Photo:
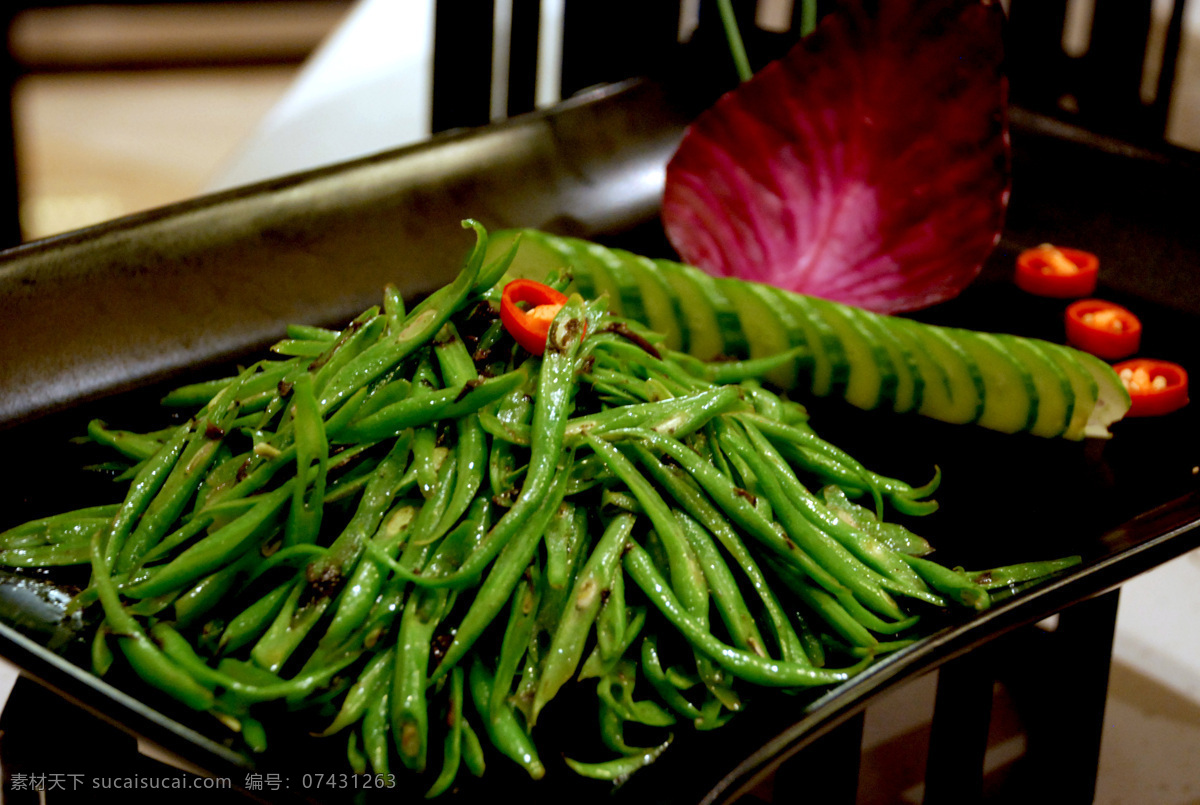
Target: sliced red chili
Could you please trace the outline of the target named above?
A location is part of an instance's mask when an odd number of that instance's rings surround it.
[[[506,284],[501,297],[501,321],[506,329],[523,348],[535,355],[542,355],[545,350],[551,324],[567,300],[566,296],[554,288],[534,280],[518,279]]]
[[[1104,300],[1094,299],[1084,299],[1071,304],[1066,308],[1065,321],[1067,342],[1072,346],[1107,360],[1117,360],[1136,353],[1139,349],[1142,326],[1137,316],[1122,306]]]
[[[1132,417],[1162,415],[1179,409],[1188,403],[1188,379],[1186,371],[1178,364],[1159,360],[1140,358],[1118,363],[1113,367],[1129,392],[1132,406],[1126,416]]]
[[[1043,244],[1035,248],[1024,251],[1018,257],[1016,265],[1015,282],[1021,289],[1033,294],[1057,298],[1070,298],[1086,296],[1094,292],[1096,286],[1099,262],[1095,254],[1075,249],[1057,247],[1050,244]]]

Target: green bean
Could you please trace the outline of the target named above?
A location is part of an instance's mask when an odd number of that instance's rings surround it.
[[[194,493],[218,452],[219,442],[210,433],[223,434],[223,429],[210,419],[204,429],[194,431],[159,492],[150,503],[122,547],[114,567],[119,572],[127,571],[136,565],[144,554],[162,538],[177,519]]]
[[[261,597],[244,609],[227,624],[219,640],[219,647],[222,652],[231,653],[248,644],[257,640],[275,619],[284,606],[294,588],[303,583],[295,578],[290,578]]]
[[[504,548],[479,588],[471,605],[460,623],[452,641],[431,676],[431,680],[436,681],[454,666],[481,635],[507,600],[534,554],[550,521],[559,511],[565,490],[565,479],[569,474],[565,468],[558,475],[541,507]]]
[[[662,668],[657,649],[657,638],[650,635],[643,637],[641,651],[641,667],[644,675],[661,699],[679,715],[693,721],[702,718],[701,711],[685,697],[668,679]]]
[[[538,756],[537,750],[529,735],[520,723],[511,705],[506,701],[499,711],[494,712],[490,709],[492,682],[491,673],[477,657],[472,664],[468,674],[472,700],[484,723],[486,732],[494,746],[503,754],[523,767],[532,779],[540,779],[545,775],[545,769]]]
[[[887,546],[855,521],[847,518],[844,511],[834,511],[825,506],[800,483],[784,460],[752,423],[744,422],[743,427],[751,442],[752,448],[772,467],[783,485],[785,493],[809,521],[842,544],[861,561],[883,575],[895,581],[896,585],[884,585],[893,591],[929,600],[927,586]]]
[[[792,569],[781,563],[771,563],[777,573],[791,591],[818,617],[853,645],[868,648],[876,648],[879,642],[867,628],[842,607],[834,597],[818,586],[810,583]]]
[[[685,396],[606,409],[598,413],[573,418],[568,421],[564,434],[568,444],[576,443],[588,432],[600,433],[606,430],[633,427],[643,427],[678,438],[701,428],[713,417],[724,413],[742,401],[736,387],[728,386],[695,392]]]
[[[389,650],[377,653],[365,665],[354,684],[347,693],[333,721],[319,735],[328,736],[350,727],[360,721],[372,701],[384,687],[392,675],[395,655],[394,651]]]
[[[222,670],[210,668],[196,653],[191,644],[166,621],[157,621],[152,628],[152,634],[167,656],[176,662],[199,683],[207,687],[223,689],[222,698],[241,707],[313,692],[328,684],[333,677],[353,661],[354,657],[347,657],[316,672],[268,684],[249,683]]]
[[[944,567],[926,559],[905,554],[898,554],[935,590],[964,605],[980,612],[990,607],[990,597],[986,588],[981,584],[973,581],[964,574]]]
[[[283,356],[316,358],[326,350],[327,346],[323,341],[316,340],[296,339],[289,338],[277,342],[270,347],[270,351]]]
[[[604,656],[596,646],[583,664],[577,677],[580,681],[593,678],[602,678],[612,674],[639,637],[646,620],[646,610],[642,607],[627,607],[628,620],[623,631],[624,637],[622,644],[610,652],[608,657]]]
[[[707,370],[702,375],[712,382],[721,384],[738,383],[763,377],[798,360],[811,360],[813,354],[806,344],[766,356],[741,360],[717,361],[705,365]]]
[[[566,417],[572,402],[576,385],[576,360],[584,330],[582,322],[587,306],[569,301],[552,323],[539,377],[537,395],[533,412],[534,434],[529,467],[524,486],[516,502],[499,520],[473,553],[452,573],[434,578],[408,574],[408,580],[423,586],[446,586],[459,587],[472,584],[508,542],[525,529],[526,523],[544,503],[557,478],[569,476],[569,466],[559,467]],[[389,564],[394,573],[405,574],[406,569]]]
[[[350,365],[378,344],[386,329],[387,323],[378,306],[373,306],[352,320],[328,349],[309,364],[307,371],[313,376],[314,391],[322,396],[319,408],[324,416],[334,409],[333,403],[324,404],[324,392],[327,386]],[[338,401],[349,397],[351,393],[375,378],[364,378],[362,383],[338,390],[342,393]]]
[[[749,610],[738,588],[736,580],[707,531],[696,520],[678,511],[676,515],[683,527],[683,531],[702,568],[717,607],[735,645],[766,657],[765,643]]]
[[[573,605],[571,593],[586,561],[591,554],[591,541],[587,521],[587,512],[576,506],[576,521],[570,524],[572,530],[578,530],[578,547],[570,557],[563,585],[559,587],[552,586],[548,573],[541,576],[540,602],[536,618],[536,627],[531,635],[526,650],[520,679],[512,699],[513,704],[523,715],[528,724],[534,723],[533,703],[540,682],[548,647],[565,615]]]
[[[456,421],[457,439],[456,460],[458,464],[455,491],[441,520],[430,538],[435,539],[445,534],[468,509],[483,483],[483,472],[488,456],[485,434],[477,414],[469,414]],[[477,380],[479,376],[471,357],[453,325],[448,322],[443,329],[443,333],[435,345],[435,354],[444,377],[452,384],[466,384]]]
[[[557,519],[553,522],[561,526],[548,531],[545,537],[546,559],[546,585],[553,590],[564,590],[572,578],[576,559],[580,554],[585,541],[588,517],[586,509],[581,506],[571,506],[572,518],[561,520]],[[567,495],[570,496],[571,489],[568,485]]]
[[[389,692],[385,685],[382,692],[371,704],[363,716],[362,729],[364,749],[376,774],[385,775],[389,773],[390,740],[388,736],[390,728],[390,713]]]
[[[582,776],[594,779],[618,782],[628,777],[636,771],[653,763],[671,743],[671,738],[656,747],[645,749],[637,754],[595,763],[586,763],[570,758],[563,758],[568,766],[574,771]]]
[[[487,243],[487,235],[477,223],[464,224],[476,227],[477,242],[463,269],[453,283],[436,291],[415,307],[405,318],[403,328],[389,338],[376,342],[345,363],[322,389],[318,404],[322,411],[327,412],[359,388],[383,374],[420,346],[426,343],[464,303],[479,273]]]
[[[413,462],[417,475],[418,485],[422,495],[427,498],[432,496],[437,479],[438,471],[446,452],[438,449],[438,428],[436,423],[425,423],[416,429],[413,448]],[[414,372],[412,391],[407,399],[410,405],[428,399],[433,392],[444,389],[433,367],[432,355],[426,349],[420,359]]]
[[[371,415],[348,425],[338,433],[335,441],[342,443],[365,441],[375,442],[394,437],[407,428],[426,425],[443,420],[455,419],[474,412],[523,384],[526,380],[526,370],[518,369],[497,377],[446,388],[418,398],[411,397],[384,407]]]
[[[489,706],[490,712],[498,712],[509,700],[513,682],[533,634],[537,627],[538,608],[542,588],[539,564],[535,561],[527,567],[523,577],[512,594],[508,619],[501,644],[493,679],[492,694]],[[554,521],[570,521],[573,517],[574,507],[564,503]],[[549,529],[556,528],[553,522]]]
[[[877,573],[864,565],[843,546],[823,531],[806,516],[808,509],[796,506],[800,488],[799,482],[784,472],[778,464],[768,462],[773,451],[766,453],[760,452],[764,443],[755,441],[752,446],[740,440],[733,446],[755,470],[766,491],[773,499],[773,504],[790,539],[795,540],[801,549],[814,558],[864,606],[881,615],[896,620],[903,620],[904,613],[888,593],[879,585]],[[820,584],[822,579],[812,574],[807,566],[802,565],[803,571]],[[738,437],[736,432],[729,428],[725,433],[731,437]],[[836,587],[827,590],[835,593],[840,590]]]
[[[462,721],[463,736],[462,749],[462,759],[471,774],[477,777],[482,776],[486,769],[486,760],[481,740],[471,726],[464,713]]]
[[[189,422],[178,427],[157,453],[147,461],[134,480],[124,502],[114,516],[110,527],[103,538],[105,561],[107,567],[113,566],[135,522],[144,512],[163,485],[178,459],[193,423]]]
[[[751,422],[773,441],[776,447],[786,455],[789,461],[845,488],[871,492],[877,498],[885,496],[894,509],[904,514],[919,516],[930,514],[937,509],[937,502],[925,499],[935,492],[940,482],[940,471],[935,469],[934,478],[927,484],[915,488],[902,481],[872,472],[843,451],[820,438],[809,428],[772,421],[768,418],[739,415],[742,420]]]
[[[494,289],[505,275],[514,260],[521,241],[521,237],[519,233],[508,248],[492,262],[485,265],[480,271],[475,281],[473,291],[479,293]]]
[[[845,591],[841,583],[796,544],[786,532],[764,517],[745,497],[744,490],[739,490],[724,473],[705,461],[691,449],[672,439],[641,429],[630,429],[625,431],[614,431],[604,435],[609,439],[634,438],[664,454],[687,471],[712,498],[720,508],[759,541],[778,554],[798,562],[804,571],[828,589]]]
[[[12,567],[22,567],[31,568],[88,564],[90,560],[90,549],[88,543],[82,542],[77,544],[57,545],[41,545],[0,550],[0,564]],[[104,527],[96,528],[95,533],[101,533]]]
[[[838,670],[818,668],[766,658],[728,646],[707,631],[688,614],[654,566],[653,562],[642,547],[631,541],[623,559],[626,570],[655,606],[680,632],[689,642],[735,676],[760,685],[771,687],[800,687],[838,683],[849,679],[861,666]]]
[[[369,760],[364,752],[359,746],[359,732],[352,730],[347,735],[347,746],[346,750],[347,762],[353,773],[361,775],[366,774],[369,766]]]
[[[323,501],[329,462],[329,446],[323,421],[315,398],[311,376],[306,374],[298,378],[293,390],[296,455],[296,473],[292,488],[292,500],[288,511],[284,532],[284,545],[307,544],[316,541],[324,510]]]
[[[618,561],[609,570],[609,577],[605,579],[601,605],[596,617],[596,648],[603,659],[610,660],[619,656],[625,644],[625,631],[628,621],[628,613],[626,607],[624,573]]]
[[[582,657],[584,646],[603,599],[603,582],[620,562],[620,555],[637,519],[633,514],[623,514],[613,518],[608,524],[575,582],[570,595],[571,604],[566,607],[553,636],[530,712],[530,723],[535,723],[541,710],[574,674]]]
[[[164,443],[162,439],[140,434],[125,430],[118,430],[108,429],[105,423],[97,419],[93,419],[88,423],[87,432],[90,439],[96,443],[114,449],[129,458],[139,461],[151,458],[161,450]]]
[[[715,536],[734,559],[760,598],[774,632],[783,659],[794,662],[803,661],[807,656],[795,631],[762,572],[740,537],[702,492],[679,471],[666,466],[644,447],[639,446],[634,450],[639,462],[676,500],[688,514]]]
[[[454,784],[462,758],[462,746],[464,739],[464,719],[462,709],[464,689],[463,672],[462,667],[457,667],[451,672],[448,708],[446,717],[447,731],[444,741],[443,762],[441,771],[425,795],[426,798],[434,798],[446,792]]]
[[[312,325],[294,324],[289,324],[286,328],[287,337],[300,340],[331,341],[335,339],[340,335],[340,331]]]
[[[406,316],[406,306],[402,294],[394,284],[389,283],[385,286],[383,304],[384,312],[387,322],[388,336],[396,336],[402,331]]]
[[[844,519],[854,527],[870,534],[887,545],[891,550],[921,556],[932,552],[932,546],[923,538],[898,523],[892,523],[881,521],[869,510],[850,501],[843,489],[833,484],[821,489],[821,498],[825,506],[840,518]]]
[[[409,578],[417,577],[426,572],[431,552],[435,558],[447,540],[436,546],[423,538],[437,523],[452,492],[453,476],[456,470],[454,462],[444,462],[441,469],[435,497],[423,503],[407,529],[407,538],[397,560],[373,541],[367,544],[370,560],[400,571],[392,576],[375,599],[361,624],[354,627],[351,637],[369,648],[389,629],[395,618],[404,611],[404,603],[408,597]],[[456,537],[469,540],[476,527],[472,525],[457,533]]]
[[[120,595],[110,576],[111,567],[102,542],[102,535],[98,532],[91,541],[92,584],[96,591],[110,629],[118,638],[118,644],[127,660],[141,679],[193,709],[208,710],[215,704],[212,692],[194,680],[191,675],[166,656],[147,635],[134,616],[127,612],[120,601]]]
[[[219,517],[223,519],[230,518],[234,519],[251,510],[258,501],[254,499],[246,500],[232,500],[233,505],[217,505],[203,513],[195,515],[178,528],[166,535],[161,541],[142,556],[137,569],[139,570],[170,555],[175,549],[190,542],[201,533],[212,527]]]
[[[443,590],[419,590],[409,597],[402,616],[396,646],[397,655],[389,698],[389,709],[395,746],[406,767],[419,772],[425,769],[427,752],[428,718],[426,694],[426,682],[433,635],[450,599],[450,594]]]
[[[649,482],[639,474],[631,461],[610,444],[589,434],[585,434],[585,441],[597,454],[602,456],[608,466],[635,496],[660,537],[668,557],[672,584],[678,591],[684,604],[694,617],[703,617],[708,608],[708,591],[703,572],[677,517]]]
[[[1060,559],[1016,564],[979,571],[964,572],[970,581],[988,590],[1012,586],[1042,578],[1075,566],[1082,562],[1082,557],[1077,555]]]
[[[240,559],[200,580],[190,589],[173,600],[175,619],[180,626],[186,628],[199,624],[200,620],[222,601],[232,590],[248,576],[258,559],[253,553],[248,553]]]
[[[674,716],[655,702],[650,700],[637,701],[634,697],[634,691],[636,684],[636,663],[622,659],[602,676],[597,686],[597,694],[603,704],[623,722],[630,721],[652,727],[666,727],[676,723]]]
[[[107,504],[98,506],[87,507],[68,512],[29,521],[0,532],[0,545],[19,547],[19,541],[29,536],[33,536],[41,543],[70,542],[85,535],[89,541],[96,525],[109,523],[120,508],[122,504]],[[81,526],[85,532],[75,533]],[[55,537],[60,533],[63,537]]]
[[[109,643],[109,639],[112,635],[107,623],[101,623],[97,628],[91,642],[91,662],[93,671],[97,676],[102,677],[106,675],[115,661],[115,656]]]
[[[260,638],[253,651],[256,661],[268,668],[277,668],[289,657],[323,616],[335,593],[343,587],[345,579],[351,576],[371,534],[376,532],[402,481],[410,450],[411,434],[406,434],[395,440],[388,453],[372,472],[354,515],[332,544],[307,566],[305,572],[306,586],[296,586],[267,632]],[[303,607],[296,609],[302,595],[306,596]]]
[[[260,496],[254,506],[246,513],[198,541],[164,566],[154,568],[149,578],[124,592],[128,596],[138,598],[156,597],[194,582],[208,573],[235,559],[245,551],[263,543],[278,527],[276,520],[291,495],[290,483],[273,492]]]

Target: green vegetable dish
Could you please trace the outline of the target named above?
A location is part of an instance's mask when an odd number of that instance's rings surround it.
[[[340,331],[296,325],[266,358],[225,379],[178,388],[163,403],[191,413],[183,424],[139,434],[92,422],[87,434],[124,458],[128,488],[122,501],[40,518],[0,533],[0,562],[10,567],[90,566],[90,579],[71,607],[95,614],[94,671],[102,675],[118,666],[195,710],[212,713],[236,730],[249,750],[264,750],[281,714],[307,714],[308,728],[344,750],[350,770],[394,775],[431,796],[447,792],[492,762],[520,764],[534,779],[547,773],[539,756],[539,718],[595,689],[596,751],[565,761],[578,775],[620,780],[668,750],[674,730],[719,728],[760,688],[809,689],[842,683],[877,658],[918,640],[932,615],[957,607],[985,610],[995,588],[1035,580],[1079,561],[1072,558],[972,573],[935,564],[928,542],[887,517],[932,513],[938,476],[919,486],[875,473],[814,433],[802,404],[780,391],[802,373],[814,388],[889,400],[899,410],[961,405],[923,371],[866,374],[856,350],[920,366],[903,329],[852,344],[851,332],[892,331],[813,301],[819,315],[776,303],[760,287],[722,285],[705,298],[663,292],[677,275],[613,261],[605,278],[625,278],[611,289],[563,259],[537,277],[562,292],[593,285],[559,305],[540,356],[518,346],[500,320],[501,295],[522,239],[491,249],[483,227],[467,221],[478,239],[457,278],[410,309],[394,290]],[[1083,431],[1080,394],[1095,400],[1095,382],[1073,384],[1066,367],[1027,387],[1064,393],[1041,410],[1027,395],[1011,423],[1051,433]],[[731,307],[774,312],[757,333],[730,326],[718,289]],[[705,364],[685,350],[705,342],[731,356],[730,340],[744,340],[741,358]],[[801,348],[794,334],[838,329],[824,351]],[[985,371],[970,411],[975,420],[989,416]],[[671,328],[658,335],[636,319]],[[685,327],[708,316],[716,327]]]

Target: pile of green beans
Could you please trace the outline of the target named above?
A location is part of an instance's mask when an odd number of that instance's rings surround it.
[[[933,563],[928,543],[885,514],[928,515],[937,481],[917,487],[874,473],[816,435],[801,404],[777,395],[757,381],[775,358],[707,365],[661,348],[663,340],[605,312],[605,300],[570,299],[553,322],[544,355],[532,356],[514,343],[497,316],[499,293],[512,253],[485,265],[487,232],[470,221],[477,241],[456,280],[408,310],[395,289],[340,331],[296,325],[266,358],[229,377],[176,389],[163,403],[192,413],[183,424],[142,434],[91,423],[87,435],[122,456],[128,490],[121,501],[34,520],[0,533],[0,562],[11,567],[90,565],[90,581],[71,604],[97,613],[92,662],[98,675],[123,662],[146,683],[236,729],[250,750],[264,750],[277,712],[311,712],[313,732],[343,739],[350,768],[358,772],[426,774],[425,791],[433,797],[482,772],[494,751],[542,777],[535,726],[567,686],[593,685],[598,708],[597,755],[565,761],[580,775],[618,780],[659,757],[679,723],[705,731],[726,723],[758,686],[802,690],[841,683],[876,658],[918,639],[922,616],[954,606],[986,609],[991,589],[1042,577],[1073,560],[968,573]],[[625,729],[661,737],[645,747]]]

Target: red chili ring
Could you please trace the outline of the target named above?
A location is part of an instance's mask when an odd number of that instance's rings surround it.
[[[503,326],[523,348],[535,355],[542,355],[546,347],[550,326],[555,316],[567,301],[567,297],[557,290],[543,283],[527,279],[515,279],[506,284],[502,293],[500,315]]]
[[[1154,359],[1138,358],[1115,364],[1113,368],[1121,378],[1130,394],[1131,406],[1126,416],[1133,417],[1162,415],[1180,409],[1189,402],[1187,371],[1177,364]],[[1139,385],[1135,383],[1138,370],[1144,370],[1146,374],[1145,382]],[[1152,384],[1157,378],[1162,378],[1164,382],[1159,388],[1154,388]]]
[[[1097,282],[1099,259],[1093,253],[1071,248],[1057,248],[1047,244],[1023,252],[1018,256],[1016,264],[1015,282],[1018,287],[1032,294],[1055,298],[1073,298],[1093,294]],[[1060,272],[1055,269],[1052,255],[1056,252],[1074,265],[1076,271]]]
[[[1067,344],[1107,360],[1117,360],[1134,354],[1139,350],[1142,325],[1137,316],[1122,306],[1101,299],[1084,299],[1070,304],[1065,311],[1065,327]]]

